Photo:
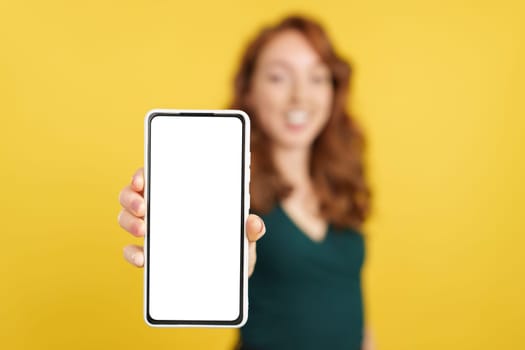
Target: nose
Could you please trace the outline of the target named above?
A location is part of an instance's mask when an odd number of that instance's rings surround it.
[[[290,96],[291,98],[291,102],[295,104],[301,104],[307,100],[308,96],[308,84],[304,81],[301,79],[295,79],[291,87],[291,92]]]

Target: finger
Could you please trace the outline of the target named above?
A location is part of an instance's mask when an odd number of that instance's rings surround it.
[[[131,213],[138,217],[143,217],[145,212],[145,203],[144,199],[142,195],[133,190],[130,186],[126,186],[120,193],[119,197],[119,201],[122,206]]]
[[[132,177],[131,186],[131,188],[137,192],[143,192],[144,188],[144,171],[143,167],[140,167],[135,173]]]
[[[254,242],[261,238],[264,234],[266,230],[264,223],[264,221],[258,216],[254,214],[250,214],[247,220],[247,237],[250,242]]]
[[[133,235],[137,237],[143,237],[145,232],[145,221],[140,218],[138,218],[131,213],[125,209],[122,209],[118,216],[118,221],[121,227]]]
[[[255,266],[257,257],[256,254],[256,242],[250,242],[249,245],[248,249],[249,251],[249,261],[248,276],[250,277],[253,273]]]
[[[134,245],[129,245],[124,247],[123,252],[124,257],[128,262],[137,267],[143,267],[144,263],[144,255],[143,248],[142,246]]]

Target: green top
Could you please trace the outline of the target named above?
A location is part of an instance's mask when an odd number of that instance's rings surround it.
[[[249,281],[249,311],[247,324],[241,329],[241,340],[248,349],[274,350],[289,349],[344,349],[349,350],[360,349],[363,329],[363,310],[360,277],[360,273],[364,258],[364,240],[360,233],[351,229],[338,231],[330,224],[324,240],[320,242],[313,241],[291,220],[281,206],[277,205],[270,213],[261,216],[265,222],[267,230],[265,235],[257,242],[257,260],[255,270]]]

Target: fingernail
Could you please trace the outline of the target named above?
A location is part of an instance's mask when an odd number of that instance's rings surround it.
[[[135,253],[132,258],[135,265],[140,266],[142,265],[142,259],[140,259],[139,255],[136,253]]]
[[[259,220],[259,226],[260,224],[259,233],[263,233],[263,232],[265,228],[264,222],[261,220]]]

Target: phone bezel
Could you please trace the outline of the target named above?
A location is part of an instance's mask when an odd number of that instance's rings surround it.
[[[241,327],[247,322],[248,304],[248,297],[247,288],[248,244],[245,231],[247,217],[249,212],[250,200],[249,192],[250,162],[250,121],[248,116],[244,111],[238,110],[185,110],[163,109],[154,109],[147,113],[145,119],[145,165],[144,169],[145,183],[144,197],[146,204],[146,212],[145,217],[146,233],[144,239],[144,319],[149,326],[156,327]],[[223,320],[157,320],[150,316],[149,309],[149,234],[150,196],[149,192],[150,180],[151,123],[155,117],[208,117],[212,116],[219,117],[238,118],[242,124],[242,160],[241,177],[242,181],[241,194],[241,230],[240,285],[239,315],[236,319],[227,321]]]

